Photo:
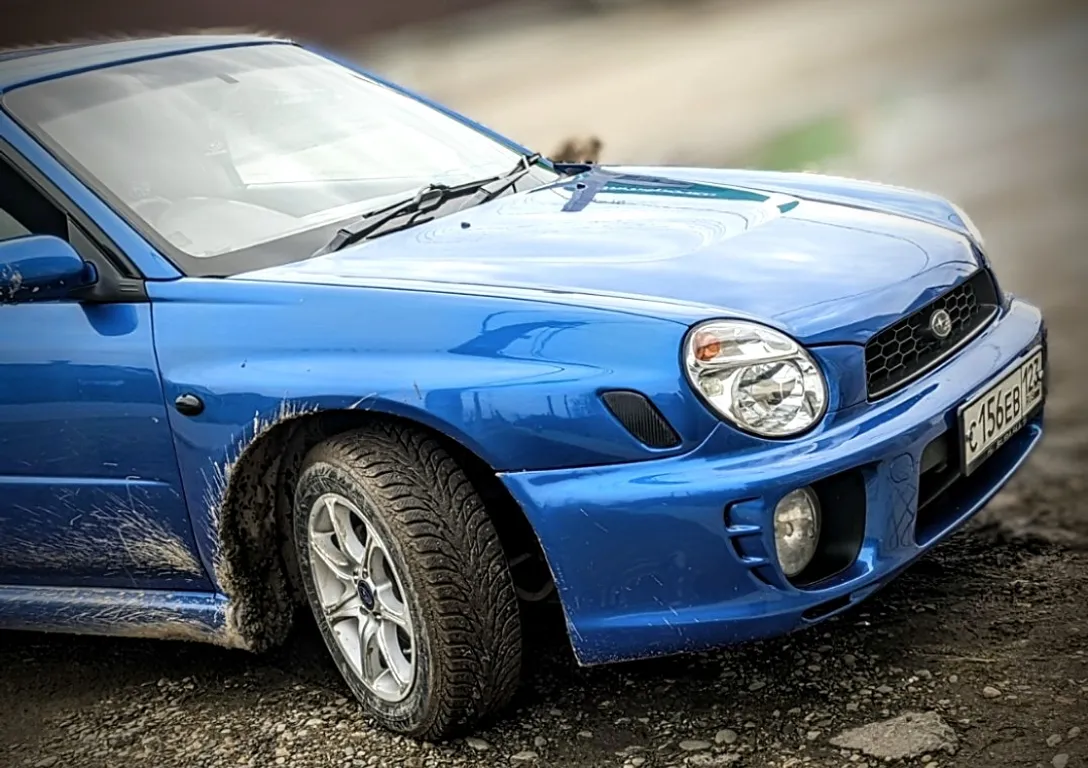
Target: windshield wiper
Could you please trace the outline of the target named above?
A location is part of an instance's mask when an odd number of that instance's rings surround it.
[[[504,191],[514,185],[522,178],[530,172],[532,168],[543,156],[539,153],[523,155],[513,169],[505,174],[487,182],[478,189],[476,203],[480,204],[492,200]]]
[[[328,243],[313,254],[313,258],[336,252],[370,237],[391,221],[410,214],[411,218],[396,229],[401,229],[411,225],[421,216],[433,212],[450,199],[477,192],[477,197],[469,205],[485,203],[515,184],[529,172],[534,164],[541,158],[540,154],[522,155],[513,170],[498,176],[469,182],[454,186],[439,184],[429,184],[421,188],[411,197],[383,208],[371,211],[342,227]]]
[[[407,214],[421,215],[433,211],[458,188],[439,184],[429,184],[416,192],[412,197],[383,208],[369,212],[342,227],[330,241],[313,254],[314,257],[336,252],[367,238],[390,221]]]

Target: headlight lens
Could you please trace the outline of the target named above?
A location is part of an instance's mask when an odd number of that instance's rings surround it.
[[[828,399],[826,382],[818,367],[806,351],[790,338],[771,328],[743,321],[711,321],[697,326],[688,334],[685,353],[686,371],[692,384],[718,413],[743,430],[765,437],[786,437],[798,434],[810,428],[824,415]]]

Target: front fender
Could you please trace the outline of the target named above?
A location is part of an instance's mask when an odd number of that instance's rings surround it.
[[[400,416],[420,422],[464,445],[497,471],[536,470],[630,462],[690,451],[709,435],[717,421],[693,400],[678,365],[685,324],[621,312],[533,301],[407,291],[239,281],[186,279],[151,285],[156,345],[167,404],[186,392],[200,397],[205,409],[195,417],[169,411],[187,500],[198,528],[210,524],[225,472],[256,437],[277,423],[309,412],[352,409]],[[636,388],[650,397],[683,438],[675,449],[653,450],[634,439],[603,406],[598,393],[609,388]]]

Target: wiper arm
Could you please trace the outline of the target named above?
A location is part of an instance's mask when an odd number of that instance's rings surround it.
[[[530,172],[532,168],[543,156],[539,153],[523,155],[513,169],[507,173],[494,179],[481,186],[476,195],[478,205],[491,200],[513,185]]]
[[[313,254],[314,257],[336,252],[367,238],[387,223],[403,215],[412,213],[417,215],[431,211],[439,205],[455,188],[439,184],[430,184],[419,189],[412,197],[383,208],[369,212],[342,227],[330,241]]]
[[[482,194],[482,198],[470,204],[479,204],[492,199],[524,177],[541,157],[541,154],[523,155],[512,170],[500,176],[469,182],[455,186],[440,184],[429,184],[421,188],[411,197],[381,209],[371,211],[342,227],[329,242],[312,255],[316,257],[335,252],[366,239],[390,222],[400,217],[410,214],[409,226],[418,216],[433,212],[449,199],[471,193]]]

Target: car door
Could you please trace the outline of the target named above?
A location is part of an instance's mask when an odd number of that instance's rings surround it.
[[[150,303],[135,289],[131,298],[91,298],[0,304],[0,585],[178,588],[209,587],[205,571],[199,559],[185,503],[153,343]],[[40,234],[61,236],[97,268],[100,282],[120,270],[77,219],[72,205],[0,141],[0,239]]]

